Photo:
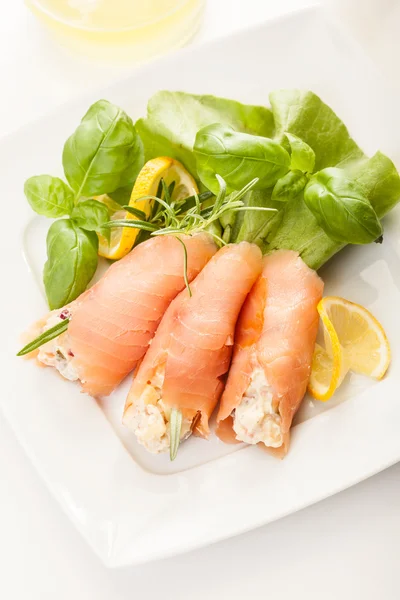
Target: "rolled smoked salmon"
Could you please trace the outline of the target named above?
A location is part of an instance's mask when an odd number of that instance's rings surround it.
[[[262,269],[262,255],[258,247],[247,242],[221,248],[191,284],[192,298],[185,289],[172,303],[164,316],[154,339],[135,376],[127,399],[123,421],[136,435],[139,441],[150,451],[156,453],[166,451],[170,446],[169,429],[170,408],[178,408],[182,413],[181,440],[193,431],[207,438],[209,431],[208,420],[220,397],[224,384],[224,378],[230,364],[236,321],[244,301]]]
[[[71,320],[67,331],[41,347],[37,353],[38,360],[44,364],[56,367],[63,376],[71,380],[80,380],[84,391],[96,397],[110,394],[126,375],[133,370],[138,362],[145,354],[163,315],[170,303],[185,286],[184,277],[184,255],[182,244],[173,236],[153,237],[134,248],[127,256],[112,265],[95,285],[64,309],[53,311],[47,319],[38,323],[42,330],[53,326],[68,316]],[[192,236],[180,235],[187,248],[187,277],[190,282],[196,277],[218,249],[209,234],[198,234]]]
[[[234,354],[226,386],[222,398],[217,420],[217,434],[223,441],[230,442],[242,441],[251,444],[262,443],[277,455],[282,456],[288,451],[289,433],[293,418],[305,394],[310,373],[319,320],[317,305],[323,294],[323,283],[314,271],[310,269],[294,251],[280,250],[263,258],[263,270],[243,306],[236,329]]]

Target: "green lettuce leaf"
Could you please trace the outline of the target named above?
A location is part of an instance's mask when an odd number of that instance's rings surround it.
[[[252,206],[282,207],[278,214],[272,215],[267,213],[260,220],[260,213],[245,212],[239,229],[237,221],[234,226],[235,241],[247,240],[257,243],[265,254],[276,249],[290,249],[298,251],[304,260],[311,268],[318,269],[345,245],[331,239],[319,225],[310,210],[305,205],[302,192],[294,199],[282,205],[271,201],[271,190],[257,192],[251,192],[247,195],[246,204]],[[399,202],[400,196],[400,178],[395,166],[389,158],[379,152],[371,158],[361,160],[346,167],[346,173],[350,175],[362,186],[367,197],[380,219]]]
[[[265,244],[264,239],[271,230],[278,227],[284,213],[282,209],[283,204],[281,202],[272,200],[272,188],[266,190],[254,191],[249,192],[243,199],[245,206],[266,207],[277,209],[280,212],[268,212],[262,213],[254,211],[242,211],[236,214],[234,221],[229,223],[232,227],[231,242],[249,241],[257,243],[262,249]]]
[[[282,90],[269,94],[276,128],[276,136],[283,139],[287,131],[299,137],[311,147],[315,154],[315,171],[328,167],[339,166],[345,169],[347,175],[352,178],[364,188],[364,192],[380,219],[400,201],[400,177],[392,161],[379,151],[371,158],[366,157],[363,152],[351,137],[346,127],[336,114],[313,93],[296,90]],[[332,240],[318,224],[314,216],[304,203],[303,192],[284,204],[271,201],[271,189],[257,192],[250,192],[244,201],[250,206],[266,206],[280,209],[278,213],[273,214],[269,213],[249,212],[238,215],[233,225],[232,241],[248,240],[257,243],[265,253],[278,249],[292,249],[298,251],[306,263],[317,270],[345,245]]]
[[[167,155],[180,160],[198,180],[193,146],[197,131],[206,126],[216,123],[232,127],[235,131],[274,138],[290,151],[290,146],[285,133],[292,134],[310,146],[315,155],[314,173],[328,167],[341,167],[362,186],[377,215],[381,218],[400,200],[400,178],[391,160],[379,152],[371,158],[366,157],[362,150],[352,138],[341,119],[314,92],[297,90],[278,90],[270,94],[271,109],[258,106],[245,105],[235,101],[211,96],[198,96],[180,92],[163,91],[156,94],[149,100],[147,117],[136,122],[136,128],[144,144],[146,160],[156,156]],[[299,251],[306,263],[317,269],[342,248],[343,244],[333,241],[318,224],[314,216],[304,203],[302,191],[285,202],[277,202],[271,199],[272,189],[249,192],[243,200],[249,206],[263,206],[279,209],[277,213],[250,211],[224,215],[222,227],[229,230],[228,238],[231,242],[245,240],[256,242],[265,253],[280,248],[293,249]]]
[[[259,106],[245,105],[237,101],[206,95],[199,96],[180,92],[160,91],[151,98],[148,104],[147,117],[138,120],[135,126],[144,144],[146,160],[159,156],[166,155],[181,161],[193,176],[197,178],[196,161],[192,151],[196,135],[199,129],[215,123],[233,127],[236,131],[268,137],[274,137],[274,123],[271,109]]]
[[[330,166],[338,166],[342,164],[364,156],[363,152],[351,137],[345,125],[333,111],[314,92],[298,90],[279,90],[269,94],[276,130],[276,135],[279,139],[284,137],[286,131],[299,137],[311,147],[315,154],[314,172]]]

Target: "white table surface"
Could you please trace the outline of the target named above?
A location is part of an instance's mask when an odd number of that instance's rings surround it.
[[[271,598],[305,600],[376,600],[397,600],[400,596],[398,576],[400,549],[400,464],[346,491],[298,513],[246,535],[182,556],[139,567],[114,571],[105,569],[71,525],[47,491],[0,414],[0,598],[6,600],[92,600],[156,599],[160,597],[174,600]],[[0,24],[0,60],[2,80],[0,99],[0,134],[8,133],[91,87],[96,88],[117,77],[122,70],[91,66],[70,56],[52,42],[28,11],[18,0],[3,3]],[[283,11],[308,4],[303,0],[209,0],[204,26],[195,43],[219,36]]]

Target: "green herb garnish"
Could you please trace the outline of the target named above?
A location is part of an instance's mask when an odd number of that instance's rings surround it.
[[[134,182],[144,163],[143,146],[130,117],[119,107],[105,100],[99,100],[91,106],[82,119],[80,124],[66,142],[63,151],[62,160],[65,176],[75,195],[75,199],[111,192]]]
[[[80,295],[84,291],[94,275],[98,261],[96,232],[109,237],[111,231],[102,227],[111,218],[108,209],[103,203],[90,197],[96,195],[115,192],[114,198],[128,200],[136,177],[144,163],[143,146],[130,117],[118,107],[105,100],[100,100],[90,107],[76,130],[65,143],[62,159],[65,176],[68,184],[58,178],[46,175],[32,177],[26,181],[24,189],[28,201],[34,211],[50,218],[69,217],[69,219],[51,224],[47,238],[48,259],[44,271],[44,284],[50,309],[60,308]]]
[[[172,462],[176,458],[179,447],[180,441],[180,437],[182,421],[182,412],[176,408],[172,408],[171,410],[169,428],[170,426],[170,459]]]
[[[213,124],[199,130],[195,138],[194,153],[196,157],[198,174],[203,184],[209,189],[215,193],[218,188],[216,173],[224,178],[229,190],[240,190],[249,181],[257,178],[256,189],[263,189],[273,186],[279,178],[285,175],[289,170],[291,161],[290,156],[280,143],[272,139],[234,131],[233,127],[227,127],[220,124]]]
[[[252,180],[241,190],[227,196],[226,189],[226,183],[222,177],[216,174],[216,179],[219,185],[219,191],[213,205],[203,208],[198,195],[194,194],[194,206],[181,215],[180,206],[172,202],[169,196],[168,188],[164,185],[164,199],[153,196],[149,197],[161,206],[161,210],[155,212],[155,216],[148,221],[130,220],[132,219],[110,221],[104,225],[110,228],[127,226],[151,232],[152,236],[173,235],[182,244],[184,253],[184,281],[190,297],[192,295],[187,273],[187,250],[183,240],[179,236],[179,234],[190,235],[204,231],[210,235],[221,245],[228,243],[216,233],[215,226],[227,212],[234,214],[241,211],[277,212],[275,208],[245,206],[242,198],[257,184],[258,179]],[[151,222],[157,220],[157,225]]]
[[[67,330],[70,321],[69,317],[58,323],[58,324],[47,330],[40,335],[21,349],[17,354],[17,356],[22,356],[27,354],[35,350],[46,343],[57,337],[61,334]]]
[[[139,229],[152,232],[157,230],[157,226],[151,223],[152,222],[142,221],[138,219],[133,220],[131,219],[122,219],[116,220],[106,222],[103,227],[105,228],[124,227]]]
[[[367,244],[373,242],[382,235],[382,226],[372,206],[360,185],[347,177],[343,169],[333,168],[326,168],[311,178],[304,191],[304,200],[307,206],[314,215],[318,223],[327,234],[334,240],[340,243]]]
[[[49,306],[51,310],[59,308],[74,300],[86,289],[96,270],[98,261],[98,237],[94,231],[88,231],[80,227],[71,219],[62,219],[54,222],[48,230],[47,239],[47,260],[44,267],[43,279]]]
[[[313,150],[309,145],[296,135],[286,132],[284,133],[289,143],[291,152],[291,158],[290,167],[292,171],[298,170],[305,173],[311,173],[314,171],[315,161],[315,154]]]
[[[138,219],[142,221],[145,221],[147,218],[145,212],[135,208],[128,205],[124,205],[123,208],[128,212],[133,215]]]
[[[222,245],[226,244],[223,240],[210,230],[210,226],[215,222],[220,220],[226,212],[233,213],[244,211],[276,212],[276,208],[246,206],[242,199],[258,182],[257,177],[245,185],[241,190],[227,195],[227,189],[225,180],[217,174],[216,179],[220,188],[214,203],[210,207],[203,208],[198,195],[194,196],[194,206],[182,214],[180,205],[169,204],[166,200],[153,196],[146,196],[140,200],[150,199],[161,205],[162,209],[156,212],[155,216],[146,221],[126,219],[110,221],[103,226],[108,228],[121,227],[130,227],[152,231],[152,235],[175,235],[179,233],[189,235],[203,231],[207,231]]]
[[[177,240],[181,243],[183,247],[184,257],[184,277],[185,285],[188,291],[190,297],[192,297],[192,294],[188,279],[187,268],[187,249],[185,244],[182,239],[178,236],[175,236]]]

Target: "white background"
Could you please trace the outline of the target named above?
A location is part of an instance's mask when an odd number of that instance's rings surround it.
[[[305,600],[371,600],[396,600],[400,597],[398,571],[400,552],[400,464],[347,491],[280,521],[243,536],[179,557],[139,567],[113,571],[105,569],[79,536],[46,490],[0,414],[0,598],[6,600],[92,600],[156,599],[160,597],[174,600],[271,598]],[[0,133],[6,134],[91,87],[100,87],[121,75],[121,70],[91,65],[72,57],[53,43],[24,6],[17,0],[10,2],[3,0],[0,24],[0,64],[1,68]],[[287,10],[309,4],[304,0],[209,0],[204,26],[195,43],[199,43]]]

